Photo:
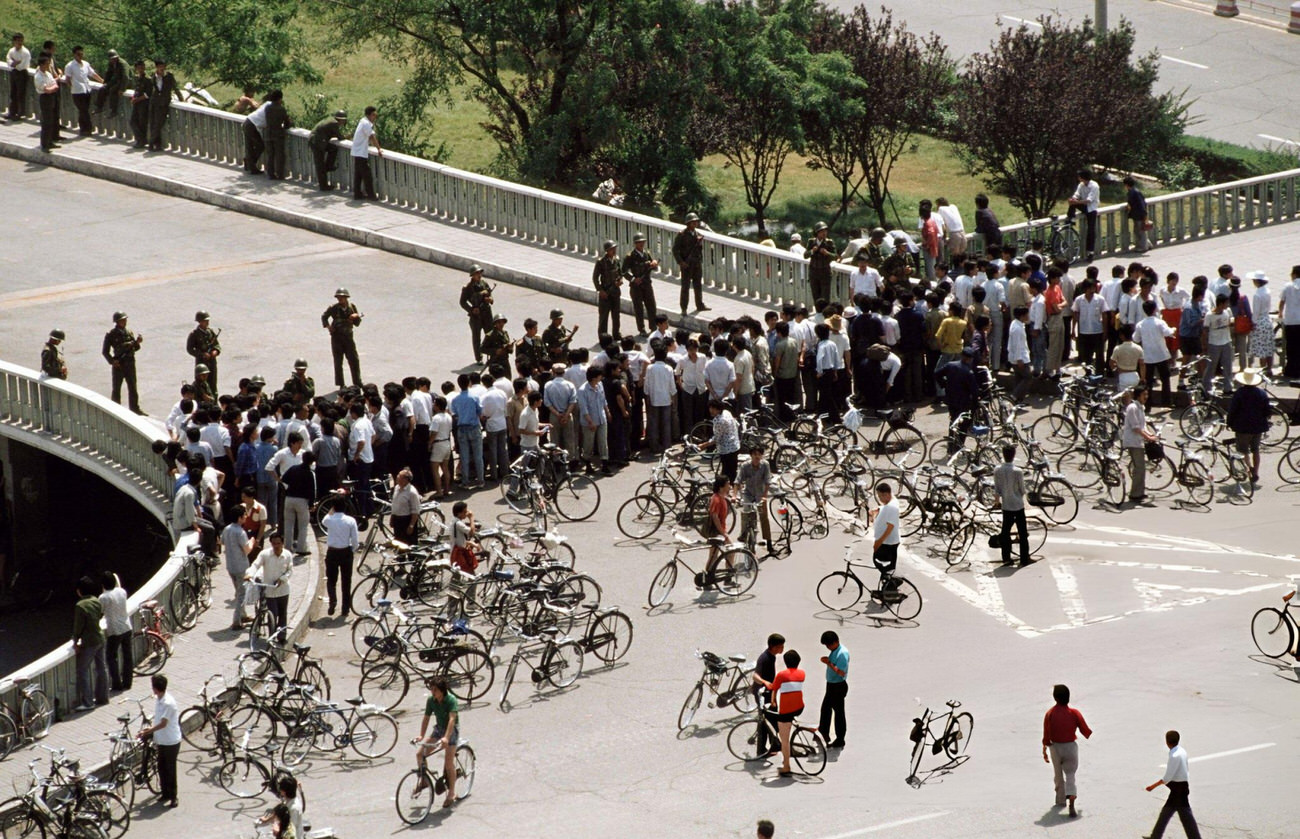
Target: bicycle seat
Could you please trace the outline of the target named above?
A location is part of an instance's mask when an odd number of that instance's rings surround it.
[[[353,697],[346,700],[347,704],[356,707],[364,704],[364,699],[360,697]]]
[[[156,609],[160,606],[156,599],[151,599],[142,603],[139,608],[142,610],[147,610],[151,611]]]
[[[125,725],[130,723],[132,719],[131,715],[126,714],[116,717],[117,721]]]
[[[375,606],[382,608],[388,608],[393,605],[393,601],[389,599],[385,598],[380,598],[375,601]]]
[[[722,536],[712,536],[707,539],[708,543],[712,545],[719,546],[726,544],[726,539]]]
[[[537,632],[538,636],[544,636],[553,638],[559,635],[560,631],[558,627],[546,627],[538,630]]]
[[[949,707],[955,709],[961,706],[961,702],[956,700],[948,700],[945,704]]]
[[[312,646],[294,643],[293,648],[294,652],[300,656],[306,656],[310,651]]]
[[[747,661],[747,657],[743,655],[735,654],[728,656],[730,661],[738,663],[743,663]]]

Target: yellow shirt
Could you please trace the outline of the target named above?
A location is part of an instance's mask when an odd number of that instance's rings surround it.
[[[936,335],[940,353],[954,355],[960,354],[964,344],[965,334],[968,324],[964,318],[959,318],[948,316],[940,325]]]

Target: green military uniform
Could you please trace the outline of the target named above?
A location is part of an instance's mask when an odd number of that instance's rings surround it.
[[[192,384],[196,405],[217,404],[217,395],[211,381],[210,370],[206,364],[198,364],[195,370],[195,379]]]
[[[542,339],[536,336],[530,337],[526,335],[518,343],[515,350],[515,359],[516,369],[522,368],[531,373],[541,370],[546,370],[549,365],[550,355]]]
[[[459,301],[460,307],[467,313],[471,332],[472,347],[476,363],[480,363],[483,352],[482,342],[485,328],[490,328],[493,323],[492,307],[493,303],[492,290],[482,277],[482,269],[476,265],[471,269],[471,279],[462,289]]]
[[[102,355],[112,368],[112,399],[121,405],[121,393],[123,382],[128,387],[128,408],[138,414],[143,414],[139,405],[135,359],[135,355],[141,346],[142,338],[125,326],[126,313],[120,312],[114,314],[115,327],[105,335],[101,351]]]
[[[290,395],[295,406],[301,406],[311,401],[315,395],[314,378],[305,375],[306,365],[305,362],[300,362],[302,366],[296,368],[302,371],[304,375],[291,375],[284,383],[281,390]]]
[[[195,365],[202,364],[208,367],[209,373],[208,385],[214,393],[218,390],[218,381],[217,356],[221,351],[218,331],[202,326],[203,322],[208,320],[207,312],[197,312],[195,321],[200,324],[189,334],[186,345],[187,353],[194,357]]]
[[[630,277],[630,295],[639,334],[648,334],[646,323],[654,324],[657,314],[657,309],[651,275],[657,265],[657,261],[646,250],[639,250],[635,248],[627,254],[622,263],[622,272]],[[645,237],[638,233],[633,242],[644,241]]]
[[[312,155],[319,188],[325,191],[335,188],[329,182],[329,173],[335,171],[337,163],[338,147],[332,141],[341,140],[343,127],[346,121],[346,112],[341,110],[322,120],[313,127],[308,137],[308,145]]]
[[[555,309],[550,312],[551,325],[542,332],[542,342],[552,363],[558,361],[567,361],[566,354],[573,337],[578,328],[567,330],[559,322],[564,316],[563,310]]]
[[[620,338],[620,288],[623,277],[620,262],[615,254],[611,253],[615,246],[614,241],[605,241],[605,254],[596,262],[593,272],[593,284],[599,295],[598,305],[599,315],[599,334],[609,334]],[[612,332],[608,329],[612,318]]]
[[[62,353],[60,342],[64,339],[61,331],[55,330],[42,348],[41,359],[41,367],[42,373],[51,378],[67,379],[67,370]]]
[[[510,350],[513,344],[508,334],[504,328],[505,318],[498,317],[494,323],[492,329],[482,338],[481,349],[486,358],[486,362],[489,366],[493,364],[503,364],[508,366]]]
[[[908,249],[904,246],[896,246],[894,252],[883,261],[879,270],[886,285],[894,290],[896,294],[906,291],[911,293],[912,289],[909,279],[912,263]]]
[[[344,387],[343,368],[343,361],[346,356],[353,384],[358,388],[362,385],[359,361],[354,335],[354,328],[360,324],[361,317],[357,307],[350,302],[350,296],[346,288],[341,288],[336,291],[335,298],[344,298],[325,310],[321,317],[322,325],[330,331],[335,384],[339,388]]]

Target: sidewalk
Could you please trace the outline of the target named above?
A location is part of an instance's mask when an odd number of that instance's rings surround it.
[[[99,136],[81,137],[64,126],[64,146],[47,155],[39,149],[39,127],[33,119],[0,123],[0,154],[25,161],[33,167],[50,166],[151,191],[209,204],[467,272],[471,264],[481,264],[489,281],[517,285],[592,305],[599,301],[591,280],[594,261],[434,219],[418,209],[384,203],[354,201],[346,188],[327,193],[294,181],[273,182],[260,175],[246,174],[241,167],[194,158],[178,151],[148,152],[123,141]],[[706,290],[707,317],[762,313],[753,303]],[[674,280],[655,281],[658,308],[678,323],[678,283]],[[625,333],[632,308],[626,287],[622,299]],[[689,317],[686,327],[702,332],[708,318]],[[655,254],[662,261],[671,260],[671,254]],[[448,305],[456,306],[454,294]]]
[[[237,634],[230,629],[232,587],[223,562],[212,573],[213,589],[211,606],[201,614],[194,629],[173,636],[173,652],[162,672],[169,680],[169,690],[182,710],[201,701],[199,693],[205,680],[219,672],[232,679],[237,675],[236,658],[248,650],[248,631]],[[105,734],[121,728],[115,717],[124,714],[139,715],[133,699],[146,699],[145,711],[152,715],[153,705],[149,676],[134,676],[131,690],[112,695],[110,704],[79,714],[59,707],[60,720],[54,723],[45,739],[17,748],[0,765],[0,789],[7,791],[27,788],[21,781],[29,774],[28,762],[39,758],[38,771],[47,772],[49,755],[41,746],[65,749],[69,758],[79,759],[84,771],[93,771],[107,762],[111,746]],[[307,633],[321,581],[319,552],[315,537],[308,541],[312,555],[294,564],[288,618],[290,641],[299,640]],[[140,728],[136,721],[132,722],[133,730]],[[14,793],[5,791],[0,798]]]

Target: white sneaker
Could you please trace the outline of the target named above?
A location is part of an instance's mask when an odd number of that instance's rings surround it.
[[[86,704],[81,704],[74,707],[73,711],[77,713],[89,711],[93,710],[93,706]]]

